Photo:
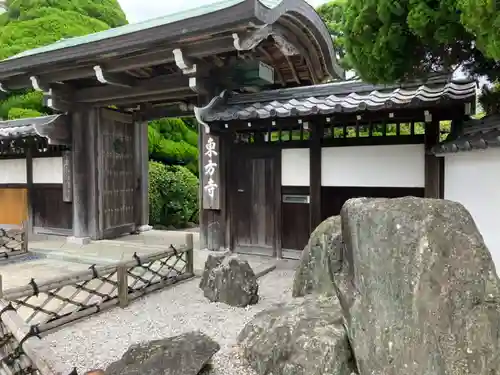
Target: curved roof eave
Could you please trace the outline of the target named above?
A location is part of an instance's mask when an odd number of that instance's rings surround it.
[[[118,54],[123,53],[124,46],[130,49],[143,47],[146,43],[156,43],[164,41],[172,41],[190,35],[198,35],[202,33],[232,26],[255,23],[272,24],[279,22],[280,18],[289,15],[298,19],[308,31],[307,39],[312,43],[318,46],[323,60],[325,72],[321,72],[321,76],[326,78],[324,73],[333,78],[343,78],[343,71],[338,64],[333,46],[333,42],[326,26],[314,9],[304,0],[225,0],[194,9],[190,9],[136,24],[131,24],[97,33],[63,40],[46,46],[27,51],[0,62],[0,77],[6,78],[25,73],[28,70],[44,65],[68,62],[83,58],[96,57],[105,54]],[[182,27],[178,26],[182,21]]]
[[[325,65],[326,70],[332,78],[345,78],[345,72],[338,62],[334,48],[332,36],[330,34],[326,25],[314,8],[304,0],[283,0],[279,1],[273,0],[246,0],[249,1],[255,1],[256,5],[256,17],[264,23],[269,24],[273,24],[280,21],[278,19],[287,14],[292,14],[300,19],[305,28],[311,31],[314,37],[314,41],[319,45]]]

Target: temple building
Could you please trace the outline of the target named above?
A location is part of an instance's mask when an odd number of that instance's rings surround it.
[[[471,210],[490,247],[500,245],[490,217],[494,210],[479,210],[480,202],[493,202],[494,194],[489,165],[500,160],[495,153],[447,153],[492,144],[490,139],[476,142],[476,134],[463,129],[483,129],[487,125],[470,124],[476,101],[476,82],[464,80],[455,81],[449,76],[436,76],[425,81],[391,85],[371,85],[357,81],[347,81],[338,63],[329,31],[314,9],[303,0],[229,0],[57,43],[21,53],[0,63],[0,89],[6,92],[29,88],[44,92],[45,104],[55,115],[38,118],[0,122],[0,170],[9,172],[0,174],[0,205],[9,204],[15,208],[0,216],[0,225],[25,221],[34,232],[64,235],[78,244],[148,229],[148,179],[147,122],[157,118],[195,115],[199,125],[200,171],[200,242],[202,248],[295,258],[299,256],[312,230],[325,218],[338,213],[344,201],[352,197],[397,197],[409,195],[460,200]],[[475,187],[480,179],[483,195],[469,194],[468,173],[473,173]]]

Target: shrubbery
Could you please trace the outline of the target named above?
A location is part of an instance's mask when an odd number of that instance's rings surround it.
[[[171,226],[177,228],[186,227],[189,222],[198,223],[198,191],[199,185],[198,178],[185,167],[176,165],[168,166],[159,162],[149,161],[149,191],[150,225],[161,225],[167,227]]]
[[[193,174],[198,175],[198,160],[197,137],[197,133],[188,127],[182,119],[175,118],[163,119],[150,122],[148,129],[148,149],[150,159],[167,164],[182,165],[186,166]]]

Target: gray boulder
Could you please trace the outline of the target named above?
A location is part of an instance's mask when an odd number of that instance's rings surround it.
[[[238,336],[238,343],[242,356],[259,375],[349,375],[355,371],[355,366],[345,330],[342,323],[343,319],[340,305],[336,297],[310,295],[304,298],[298,298],[287,304],[279,304],[272,308],[258,313],[245,327]]]
[[[307,294],[317,293],[330,295],[336,293],[333,274],[339,271],[342,265],[343,247],[341,231],[341,221],[340,216],[333,216],[322,222],[313,232],[306,247],[302,253],[300,263],[296,270],[294,277],[292,293],[293,297],[305,296]]]
[[[104,374],[107,375],[197,375],[207,364],[215,353],[220,349],[219,345],[209,337],[200,332],[193,332],[160,340],[156,340],[131,346],[124,354],[121,359],[109,365]]]
[[[451,201],[406,197],[395,199],[353,199],[346,202],[341,213],[344,240],[347,252],[341,271],[335,275],[342,282],[337,283],[347,325],[349,337],[359,370],[360,375],[496,375],[500,374],[500,283],[489,252],[470,214],[462,205]]]
[[[230,254],[214,255],[210,254],[207,259],[201,281],[199,286],[204,291],[204,296],[212,302],[222,302],[232,306],[240,307],[244,307],[258,302],[258,286],[257,277],[247,261],[239,259],[236,254]]]

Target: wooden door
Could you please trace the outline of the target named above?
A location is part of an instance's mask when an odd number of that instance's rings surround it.
[[[276,249],[276,241],[277,197],[277,181],[276,176],[278,159],[275,155],[259,156],[245,155],[239,152],[237,157],[233,158],[233,166],[232,170],[234,185],[232,194],[234,203],[231,211],[234,249],[238,252],[249,253],[262,253],[268,255],[275,255]]]
[[[132,116],[109,110],[102,110],[100,117],[100,163],[102,167],[98,172],[100,188],[100,218],[102,238],[114,238],[121,235],[133,232],[135,228],[134,204],[135,190],[137,186],[135,172],[134,155],[135,151],[134,142],[134,126]]]

